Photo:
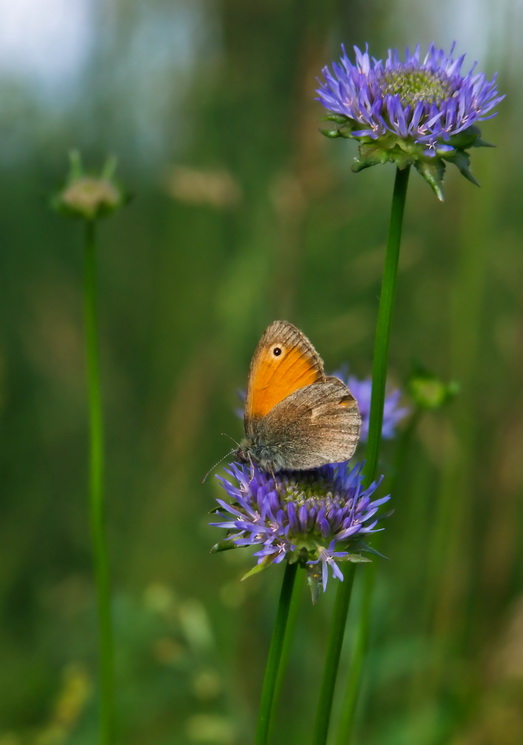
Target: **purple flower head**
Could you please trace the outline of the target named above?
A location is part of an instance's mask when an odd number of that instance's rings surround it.
[[[347,373],[347,369],[343,369],[333,374],[346,384],[357,401],[362,420],[360,436],[360,442],[366,442],[368,437],[372,386],[371,378],[361,379]],[[391,439],[395,437],[398,424],[410,413],[409,407],[400,405],[402,394],[399,389],[395,389],[386,394],[384,406],[382,430],[382,439]]]
[[[443,199],[442,183],[446,162],[454,163],[467,178],[476,183],[469,169],[468,148],[488,145],[481,138],[477,124],[496,115],[493,110],[504,97],[498,93],[495,76],[489,81],[483,73],[475,72],[476,62],[467,74],[462,73],[464,56],[454,57],[455,43],[448,53],[431,45],[423,58],[417,45],[412,55],[407,48],[403,62],[395,49],[389,50],[385,61],[370,57],[367,47],[364,52],[354,46],[355,63],[351,62],[344,48],[339,63],[333,61],[332,70],[326,66],[322,72],[324,79],[319,81],[318,99],[330,113],[327,119],[339,125],[338,129],[323,132],[330,137],[345,137],[357,140],[359,144],[359,157],[353,166],[355,172],[380,163],[395,162],[401,169],[413,164],[433,189],[439,199]]]
[[[331,464],[309,471],[288,471],[272,475],[261,470],[255,465],[232,463],[227,470],[229,478],[217,477],[230,500],[217,499],[219,507],[214,513],[217,520],[212,525],[228,530],[227,548],[252,545],[256,548],[257,565],[246,576],[283,561],[297,562],[307,570],[314,602],[319,589],[326,589],[330,569],[333,576],[342,580],[343,576],[338,564],[342,561],[368,561],[360,551],[372,551],[363,539],[378,529],[378,509],[390,496],[370,501],[382,480],[380,479],[364,489],[361,463],[351,468],[345,463]]]

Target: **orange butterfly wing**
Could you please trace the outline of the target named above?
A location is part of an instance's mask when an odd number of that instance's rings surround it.
[[[263,417],[280,402],[295,391],[316,382],[325,380],[323,362],[310,342],[303,333],[290,323],[283,321],[275,321],[266,330],[262,336],[251,361],[244,417],[246,424],[249,420]]]

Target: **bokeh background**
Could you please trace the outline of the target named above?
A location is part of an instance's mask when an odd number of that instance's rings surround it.
[[[356,375],[368,376],[394,169],[387,166],[352,175],[353,143],[326,140],[318,133],[323,112],[314,99],[317,74],[339,53],[339,43],[369,45],[377,57],[393,46],[458,43],[458,50],[490,75],[499,70],[499,87],[508,96],[482,134],[498,148],[473,152],[473,168],[480,190],[449,170],[442,205],[416,173],[411,174],[390,359],[390,381],[403,388],[418,363],[461,388],[453,402],[421,417],[399,467],[394,463],[404,437],[384,448],[383,471],[394,476],[394,509],[380,547],[389,559],[379,562],[371,652],[360,703],[356,742],[377,745],[514,745],[523,742],[523,593],[522,588],[523,362],[522,293],[521,2],[517,0],[451,2],[266,0],[255,3],[238,0],[0,0],[0,227],[1,231],[0,314],[1,515],[0,526],[0,745],[80,745],[97,742],[96,623],[86,495],[86,416],[82,313],[82,226],[50,212],[47,201],[66,176],[68,150],[76,146],[95,170],[110,153],[119,158],[118,175],[135,198],[100,229],[99,275],[101,347],[106,418],[108,526],[114,594],[120,742],[129,745],[244,745],[250,742],[281,576],[277,568],[240,583],[239,578],[252,562],[247,550],[210,556],[209,548],[220,536],[207,524],[218,488],[213,475],[202,486],[201,477],[231,445],[221,432],[239,439],[242,425],[234,413],[253,349],[265,325],[277,317],[291,319],[309,335],[332,371],[345,361]],[[335,588],[312,607],[305,587],[274,743],[308,742]],[[345,679],[358,600],[357,588],[340,679]]]

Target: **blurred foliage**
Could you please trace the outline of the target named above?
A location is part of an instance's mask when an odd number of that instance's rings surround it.
[[[395,510],[383,537],[373,641],[360,709],[359,744],[511,745],[523,741],[523,564],[521,555],[523,411],[521,150],[512,138],[520,128],[518,6],[507,0],[491,21],[478,2],[463,40],[444,22],[454,5],[434,17],[427,4],[347,2],[204,0],[151,0],[147,3],[83,0],[77,65],[60,84],[49,85],[12,67],[0,72],[2,267],[0,275],[0,470],[2,517],[0,525],[0,745],[83,745],[96,739],[96,634],[86,495],[86,415],[81,290],[82,230],[48,211],[48,197],[63,182],[70,148],[79,147],[86,165],[99,169],[109,153],[119,158],[118,175],[134,195],[132,204],[100,229],[99,277],[104,395],[106,405],[108,526],[113,574],[121,743],[242,745],[250,741],[280,578],[276,569],[239,584],[250,558],[238,551],[209,556],[209,547],[220,538],[208,524],[217,485],[201,476],[230,446],[220,432],[239,438],[235,391],[244,386],[250,355],[265,324],[278,317],[290,319],[310,336],[331,370],[348,361],[354,374],[368,375],[393,172],[387,167],[351,174],[352,144],[328,141],[318,133],[323,113],[314,101],[315,77],[345,43],[369,44],[377,57],[389,46],[452,42],[490,73],[499,68],[501,89],[508,94],[498,117],[484,126],[484,137],[499,147],[474,153],[472,167],[482,189],[449,172],[442,206],[415,173],[410,181],[391,353],[391,380],[405,386],[415,363],[460,386],[459,395],[440,411],[423,413],[407,444],[386,445],[383,468],[390,476]],[[312,608],[305,594],[274,742],[307,742],[333,593]],[[46,52],[61,59],[59,43]],[[345,662],[350,659],[350,627]]]

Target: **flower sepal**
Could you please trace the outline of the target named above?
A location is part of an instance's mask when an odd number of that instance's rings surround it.
[[[273,564],[276,557],[273,553],[272,555],[267,555],[262,558],[260,562],[253,567],[246,573],[241,577],[241,582],[263,571]]]
[[[355,121],[351,120],[347,116],[340,114],[330,113],[323,117],[323,121],[331,121],[338,124],[344,124],[350,121]]]
[[[415,165],[416,169],[429,185],[438,199],[444,202],[443,183],[445,171],[445,165],[441,158],[435,158],[431,161],[428,160],[416,162]]]
[[[365,135],[355,135],[354,130],[361,129],[361,125],[355,120],[342,115],[333,115],[324,118],[340,125],[337,129],[327,130],[319,130],[325,135],[333,139],[340,137],[347,139],[356,139],[361,142],[364,141],[372,142],[373,140]]]
[[[486,147],[493,148],[496,146],[486,141],[481,138],[481,131],[476,125],[472,125],[461,132],[458,133],[449,137],[448,142],[449,145],[458,150],[465,150],[474,147]]]
[[[360,552],[364,551],[378,557],[383,559],[387,559],[388,557],[366,543],[360,542],[355,546]],[[383,515],[383,519],[388,517],[393,513],[390,512]],[[367,557],[363,557],[368,561],[373,561]],[[360,554],[354,554],[357,555],[362,555]]]
[[[80,155],[78,151],[71,151],[70,156],[70,167],[64,188],[51,199],[51,207],[60,214],[86,221],[94,221],[107,216],[117,211],[129,201],[130,195],[126,193],[115,179],[116,159],[111,157],[107,159],[99,176],[91,175],[85,171]]]
[[[337,129],[320,131],[327,138],[334,139],[340,137],[358,141],[358,156],[354,160],[351,170],[356,173],[373,166],[393,163],[401,170],[413,164],[421,175],[425,179],[440,201],[444,201],[443,188],[443,180],[445,173],[445,161],[455,165],[471,183],[480,186],[470,170],[470,157],[466,150],[472,147],[495,147],[482,139],[479,127],[472,125],[465,130],[449,137],[443,142],[439,142],[430,147],[407,138],[403,138],[391,133],[384,134],[377,138],[361,133],[361,124],[355,120],[342,115],[333,114],[324,118],[340,125]]]
[[[211,554],[225,551],[238,548],[237,544],[231,539],[223,539],[212,546],[210,550]]]
[[[340,558],[340,561],[347,561],[353,563],[372,563],[371,559],[359,553],[349,553],[345,556]]]
[[[385,137],[378,140],[374,140],[367,138],[359,145],[359,157],[355,158],[353,165],[351,170],[356,173],[375,165],[381,165],[389,162],[396,164],[399,169],[402,170],[416,163],[418,155],[414,152],[412,147],[405,147],[406,143],[401,142],[395,137]]]
[[[469,167],[470,165],[470,155],[463,150],[459,150],[455,149],[446,156],[444,159],[453,164],[458,168],[462,175],[466,177],[470,182],[479,187],[479,183],[475,178],[471,172]]]

